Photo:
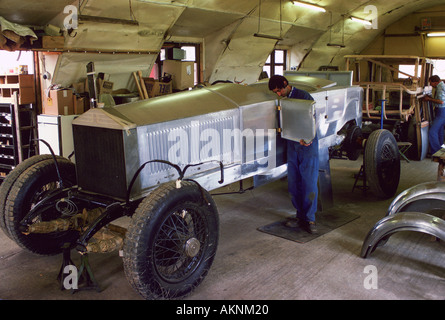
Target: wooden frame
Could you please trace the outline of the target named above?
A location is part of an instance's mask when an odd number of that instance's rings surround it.
[[[415,118],[418,151],[421,149],[421,130],[429,125],[431,118],[428,110],[428,103],[418,99],[425,94],[429,94],[433,89],[428,84],[428,80],[432,73],[432,62],[429,58],[415,56],[403,55],[345,55],[347,72],[353,65],[355,74],[353,80],[353,84],[363,86],[365,93],[365,104],[362,109],[365,117],[371,120],[380,120],[397,119],[403,122],[407,122],[411,116]],[[387,103],[386,96],[391,92],[398,92],[400,96],[397,110],[386,110]],[[401,71],[396,67],[401,65],[414,65],[414,74],[410,74]],[[409,94],[409,105],[404,105],[403,100],[403,94]],[[401,79],[394,75],[394,73],[406,75],[409,79]],[[376,92],[382,97],[376,101],[372,98]],[[389,79],[384,79],[384,70],[388,71]],[[373,109],[379,105],[381,106],[381,111]],[[367,74],[364,74],[362,69],[365,65]]]

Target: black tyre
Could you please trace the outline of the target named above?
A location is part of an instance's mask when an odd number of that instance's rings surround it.
[[[33,206],[47,195],[49,191],[59,187],[59,180],[55,164],[52,158],[33,164],[20,174],[8,193],[4,210],[5,216],[5,224],[11,238],[21,247],[33,253],[45,255],[50,255],[62,252],[61,246],[68,241],[69,232],[45,234],[34,234],[24,235],[20,227],[20,222],[28,213]],[[64,183],[64,187],[75,185],[76,181],[75,165],[66,159],[62,159],[58,158],[58,165],[60,174]],[[37,221],[49,221],[60,217],[60,213],[54,208],[50,208],[39,217]]]
[[[212,265],[218,244],[219,220],[216,206],[210,195],[193,182],[184,182],[181,188],[176,188],[175,183],[168,183],[159,187],[143,200],[136,210],[131,223],[128,229],[124,246],[124,268],[126,276],[132,286],[146,299],[172,299],[184,297],[202,282]]]
[[[367,181],[372,192],[377,196],[381,198],[389,198],[394,196],[398,188],[400,177],[400,155],[398,149],[397,143],[393,135],[388,130],[380,129],[371,133],[366,143],[365,152],[365,169]]]
[[[361,153],[362,149],[360,145],[359,146],[357,140],[361,137],[362,133],[361,128],[356,125],[352,125],[347,131],[347,135],[345,141],[344,148],[346,152],[346,157],[347,155],[348,159],[354,161],[358,159]]]
[[[7,236],[11,238],[8,230],[6,226],[5,206],[7,197],[12,186],[16,181],[19,176],[27,169],[34,164],[45,160],[52,159],[52,155],[46,154],[44,155],[37,155],[29,158],[25,160],[16,166],[5,178],[0,186],[0,227]],[[62,157],[57,156],[58,160]]]

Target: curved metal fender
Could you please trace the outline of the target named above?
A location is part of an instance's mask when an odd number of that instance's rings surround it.
[[[390,216],[400,212],[400,210],[408,204],[416,201],[428,199],[433,199],[438,200],[444,202],[443,207],[445,209],[445,182],[440,182],[434,181],[430,182],[422,183],[407,189],[399,194],[392,202],[388,209],[386,216]],[[428,205],[428,202],[426,202],[425,207],[425,213],[431,209],[435,209],[430,206],[435,204]],[[420,211],[417,208],[416,211]]]
[[[361,258],[367,258],[371,252],[373,252],[380,240],[387,238],[396,232],[405,231],[413,231],[425,233],[432,235],[442,240],[445,240],[445,221],[432,215],[416,212],[401,212],[397,214],[385,217],[376,223],[376,224],[369,232],[364,241],[361,251]]]

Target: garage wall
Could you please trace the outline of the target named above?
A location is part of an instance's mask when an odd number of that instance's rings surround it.
[[[435,31],[445,31],[445,5],[443,5],[412,13],[386,28],[383,33],[376,38],[361,54],[407,55],[422,56],[432,58],[445,58],[445,37],[438,37],[436,38],[426,37],[425,33]],[[421,27],[427,20],[431,25],[428,27]]]

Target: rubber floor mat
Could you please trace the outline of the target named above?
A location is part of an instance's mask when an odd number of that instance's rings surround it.
[[[289,240],[301,243],[306,243],[333,230],[354,220],[360,217],[359,215],[339,209],[332,209],[316,214],[316,218],[317,234],[310,234],[299,227],[289,227],[285,224],[292,219],[290,218],[272,223],[257,229],[260,231],[266,233]]]

